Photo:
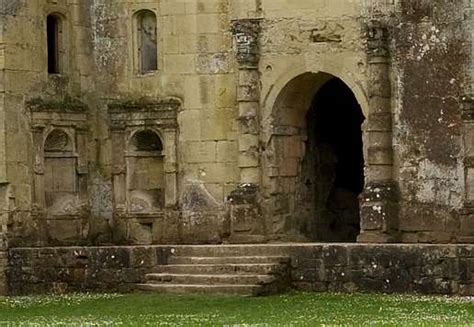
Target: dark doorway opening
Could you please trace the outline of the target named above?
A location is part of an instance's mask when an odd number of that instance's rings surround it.
[[[315,241],[336,242],[355,242],[360,230],[359,197],[364,187],[364,165],[362,132],[361,125],[365,119],[360,106],[351,90],[339,78],[332,78],[321,87],[314,98],[306,117],[307,138],[305,156],[303,160],[303,182],[312,194],[313,200],[313,219],[310,225],[312,237]]]

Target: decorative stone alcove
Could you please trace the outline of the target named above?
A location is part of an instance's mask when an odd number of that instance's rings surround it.
[[[119,241],[136,244],[150,244],[158,241],[162,242],[163,226],[175,225],[171,220],[180,218],[176,215],[177,195],[177,113],[182,103],[177,99],[168,98],[156,100],[143,99],[135,101],[122,101],[108,104],[108,111],[110,120],[113,158],[114,218],[115,238]]]
[[[135,131],[128,141],[126,156],[127,178],[127,198],[129,206],[129,212],[137,214],[147,214],[162,211],[164,204],[164,191],[165,189],[163,144],[159,135],[154,130],[148,129]]]
[[[63,244],[76,243],[87,238],[89,213],[87,184],[88,174],[87,143],[88,121],[87,106],[78,101],[69,98],[62,101],[46,101],[38,99],[29,101],[27,105],[31,113],[31,126],[34,152],[33,207],[32,214],[34,218],[38,219],[38,225],[44,230],[40,234],[44,241],[50,243]]]

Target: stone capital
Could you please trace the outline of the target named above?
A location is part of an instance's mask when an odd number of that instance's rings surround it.
[[[390,56],[389,41],[389,37],[390,35],[388,26],[382,22],[377,20],[373,20],[365,24],[365,33],[367,41],[367,53],[370,60],[373,60],[379,58],[387,58]]]
[[[234,37],[236,52],[236,57],[239,64],[253,66],[257,66],[260,58],[259,53],[259,46],[258,41],[261,29],[260,23],[260,19],[251,19],[241,19],[232,21],[232,26],[231,30]]]

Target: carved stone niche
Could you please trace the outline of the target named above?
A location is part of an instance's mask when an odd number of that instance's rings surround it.
[[[126,218],[137,219],[144,224],[152,226],[152,218],[163,217],[166,210],[174,210],[177,203],[177,125],[177,114],[181,104],[180,100],[173,98],[167,98],[158,100],[142,99],[135,101],[125,101],[108,104],[108,111],[111,125],[113,156],[114,211],[117,218]]]
[[[129,212],[133,214],[153,213],[161,211],[164,207],[164,194],[165,186],[163,144],[161,138],[156,130],[148,128],[134,131],[133,136],[127,140],[127,151],[125,156],[127,171],[127,196]]]
[[[48,101],[40,99],[35,99],[28,102],[27,106],[31,113],[31,127],[33,136],[34,156],[34,174],[33,215],[49,221],[46,226],[48,239],[61,243],[68,243],[85,237],[87,233],[88,206],[87,185],[88,168],[87,163],[87,141],[88,123],[87,106],[76,100],[67,98],[60,101]]]

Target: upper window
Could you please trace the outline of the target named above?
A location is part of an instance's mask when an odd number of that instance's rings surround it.
[[[48,67],[48,74],[58,74],[61,72],[60,61],[61,45],[62,25],[62,21],[60,17],[53,14],[47,15],[47,33]]]
[[[137,35],[137,46],[138,68],[140,73],[146,73],[156,71],[158,67],[157,58],[157,19],[155,13],[149,10],[144,10],[137,13],[136,17]]]

